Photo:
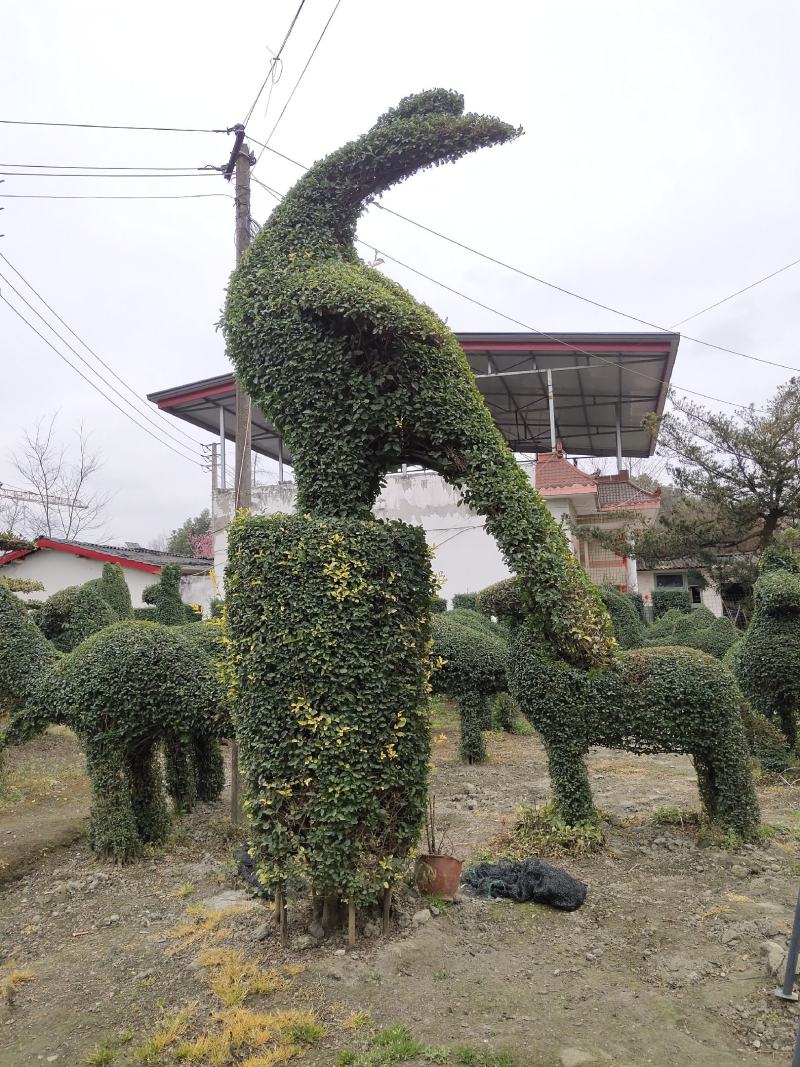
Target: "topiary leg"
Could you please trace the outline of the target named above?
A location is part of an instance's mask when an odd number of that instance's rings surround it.
[[[584,759],[584,751],[580,746],[573,743],[551,742],[545,741],[549,769],[556,807],[562,819],[571,825],[598,820],[594,806],[592,794]]]
[[[140,837],[146,842],[160,842],[167,838],[170,828],[170,817],[166,806],[163,779],[156,757],[155,744],[149,743],[128,754],[126,762],[130,786],[131,803]]]
[[[197,797],[203,801],[214,801],[220,796],[225,784],[225,771],[221,748],[217,738],[195,734],[192,738],[192,748],[196,783]]]
[[[715,819],[717,808],[717,789],[712,761],[702,755],[696,754],[693,759],[698,781],[698,789],[702,805],[709,819]]]
[[[460,758],[470,764],[484,762],[487,757],[482,731],[482,724],[485,720],[488,701],[486,697],[475,693],[471,693],[460,697],[458,701],[459,706],[461,729],[461,737],[459,751]]]
[[[197,799],[197,782],[196,778],[193,745],[188,738],[180,736],[168,739],[164,744],[167,790],[173,801],[175,814],[183,814],[192,810]]]
[[[86,744],[85,749],[87,771],[92,783],[93,797],[90,821],[90,844],[95,851],[113,856],[119,860],[127,859],[141,852],[143,842],[139,834],[133,807],[131,803],[131,792],[125,764],[124,754],[110,745],[105,746]]]
[[[715,739],[715,746],[709,757],[716,795],[713,809],[708,805],[709,813],[721,826],[735,831],[745,837],[750,837],[758,827],[760,821],[759,808],[751,771],[748,751],[741,723],[737,720],[720,731]]]

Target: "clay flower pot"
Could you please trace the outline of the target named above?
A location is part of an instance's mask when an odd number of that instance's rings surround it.
[[[417,858],[414,877],[417,888],[422,894],[438,896],[446,900],[452,900],[459,887],[463,862],[451,856],[424,854]]]

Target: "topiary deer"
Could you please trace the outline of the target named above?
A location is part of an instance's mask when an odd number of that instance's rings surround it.
[[[165,748],[168,789],[177,811],[188,811],[197,799],[214,800],[223,789],[224,773],[218,739],[229,733],[225,693],[211,659],[195,639],[152,622],[121,621],[94,634],[69,653],[61,657],[28,616],[19,599],[0,586],[0,706],[12,715],[0,738],[0,746],[27,741],[53,723],[66,725],[75,731],[83,747],[93,792],[89,837],[94,850],[124,859],[139,853],[145,843],[164,839],[170,825],[157,751],[161,744]]]

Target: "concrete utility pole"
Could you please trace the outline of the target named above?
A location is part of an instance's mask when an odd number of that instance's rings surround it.
[[[235,245],[237,266],[250,243],[250,172],[254,161],[244,137],[244,126],[236,128],[236,138],[230,158],[223,175],[230,181],[235,174]],[[251,429],[252,402],[236,379],[236,407],[234,497],[235,510],[251,507],[252,483]],[[231,758],[231,817],[234,824],[238,824],[241,819],[239,762],[237,741],[233,739],[230,746]]]

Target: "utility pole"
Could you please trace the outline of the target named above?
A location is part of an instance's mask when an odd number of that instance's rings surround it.
[[[245,131],[242,125],[235,129],[236,137],[229,161],[224,171],[225,180],[235,179],[235,245],[237,267],[250,243],[250,174],[253,163],[248,144],[244,141]],[[252,477],[251,426],[252,402],[236,378],[235,466],[234,477],[234,511],[251,506]],[[236,826],[241,820],[239,759],[237,740],[231,740],[231,819]]]

